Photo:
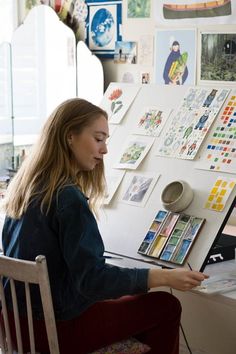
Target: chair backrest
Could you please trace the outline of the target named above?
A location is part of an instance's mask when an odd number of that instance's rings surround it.
[[[59,350],[57,332],[51,293],[46,260],[45,256],[37,256],[35,261],[30,261],[15,259],[0,254],[0,275],[1,279],[0,284],[0,297],[2,308],[2,313],[3,321],[1,321],[0,332],[0,344],[2,353],[13,354],[13,348],[9,325],[9,321],[3,284],[3,277],[8,278],[10,282],[10,287],[12,298],[14,318],[15,322],[17,345],[17,351],[19,354],[23,354],[23,344],[22,340],[16,291],[15,288],[15,281],[24,282],[27,313],[30,344],[30,350],[31,354],[35,354],[35,336],[33,328],[33,323],[30,290],[30,284],[38,284],[40,291],[48,340],[50,350],[50,354],[59,354]]]

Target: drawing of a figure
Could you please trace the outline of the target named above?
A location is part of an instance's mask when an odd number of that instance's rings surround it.
[[[209,116],[209,112],[206,110],[202,116],[200,118],[194,129],[198,129],[201,130],[203,129],[206,122]]]
[[[207,97],[204,103],[203,102],[203,107],[209,107],[214,99],[218,90],[214,89],[212,89],[212,90],[208,96]]]
[[[171,51],[166,61],[166,63],[164,69],[163,76],[165,84],[169,84],[180,85],[184,84],[188,76],[188,69],[186,64],[187,62],[188,54],[189,53],[185,52],[181,55],[180,49],[180,45],[178,41],[173,41],[171,48]]]
[[[194,141],[189,147],[187,153],[187,155],[191,155],[196,149],[197,145],[197,141]]]
[[[185,130],[183,138],[184,140],[185,138],[188,139],[188,138],[191,134],[193,130],[193,125],[191,125]]]

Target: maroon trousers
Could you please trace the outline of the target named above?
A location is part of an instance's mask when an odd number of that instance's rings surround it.
[[[166,292],[151,292],[146,294],[133,296],[125,296],[115,300],[109,300],[96,303],[78,317],[72,320],[66,321],[58,321],[57,324],[59,344],[61,354],[75,353],[78,354],[85,354],[102,347],[115,342],[132,336],[147,344],[152,348],[150,354],[179,354],[179,328],[181,313],[181,306],[178,300],[172,295]],[[36,335],[36,350],[42,353],[49,353],[46,334],[44,325],[42,321],[34,321],[34,328]],[[25,346],[24,350],[29,351],[27,328],[27,320],[23,318],[21,324]]]

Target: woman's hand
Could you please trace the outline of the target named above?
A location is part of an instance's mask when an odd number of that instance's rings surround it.
[[[200,285],[203,280],[208,278],[209,276],[203,273],[197,271],[193,271],[183,268],[179,268],[175,269],[149,269],[148,286],[150,288],[162,286],[167,286],[177,290],[185,291],[190,290],[195,287]]]

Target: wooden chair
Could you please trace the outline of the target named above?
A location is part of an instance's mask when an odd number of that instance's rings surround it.
[[[19,313],[15,288],[15,281],[19,281],[24,282],[25,286],[26,303],[29,333],[31,354],[35,354],[35,340],[33,328],[33,323],[31,303],[29,284],[38,284],[39,286],[41,297],[49,346],[51,354],[59,354],[59,349],[56,326],[53,306],[49,281],[46,260],[45,256],[40,256],[36,257],[35,261],[29,261],[16,259],[0,255],[0,274],[1,278],[0,285],[0,296],[2,307],[2,312],[3,320],[0,329],[0,345],[3,354],[13,354],[13,346],[10,331],[9,322],[3,285],[3,277],[9,278],[12,297],[14,318],[15,322],[17,345],[17,351],[19,354],[23,354],[23,345],[20,326]]]
[[[11,354],[16,353],[12,350],[16,349],[19,354],[23,354],[23,340],[22,340],[16,291],[15,288],[15,281],[19,281],[24,282],[29,333],[30,345],[30,354],[36,354],[35,343],[35,336],[33,328],[33,322],[30,292],[30,284],[38,284],[40,291],[44,315],[46,329],[50,351],[50,354],[60,354],[59,349],[56,325],[53,306],[48,273],[46,259],[44,256],[40,255],[36,257],[35,261],[30,261],[15,259],[0,254],[0,297],[2,308],[2,313],[3,321],[0,322],[0,347],[3,354]],[[103,348],[90,354],[115,353],[121,353],[137,354],[146,353],[150,348],[146,345],[130,337],[129,339],[119,342],[105,348]],[[3,277],[8,278],[10,282],[10,287],[12,296],[13,310],[15,323],[16,333],[17,348],[13,348],[5,297],[3,283]]]

